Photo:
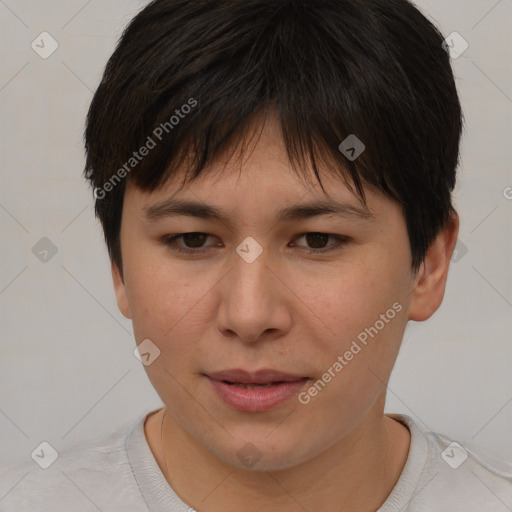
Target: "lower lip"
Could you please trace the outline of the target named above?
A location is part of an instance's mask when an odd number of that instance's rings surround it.
[[[309,379],[305,378],[300,380],[289,382],[284,382],[267,387],[249,389],[228,384],[222,381],[215,380],[207,377],[220,397],[230,406],[240,411],[253,412],[261,412],[269,410],[277,406],[298,393],[305,385]]]

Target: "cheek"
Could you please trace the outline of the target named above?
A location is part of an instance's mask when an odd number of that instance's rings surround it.
[[[161,339],[165,334],[170,332],[175,324],[186,315],[186,311],[196,302],[195,296],[197,286],[192,287],[188,278],[181,272],[178,266],[170,264],[160,253],[160,249],[156,250],[150,246],[146,248],[139,246],[138,250],[130,253],[125,262],[126,290],[133,317],[134,329],[142,330],[141,335],[150,338]]]
[[[126,287],[132,315],[135,338],[139,344],[144,339],[150,339],[160,349],[160,355],[153,365],[146,367],[147,374],[158,380],[169,378],[163,374],[166,369],[173,375],[182,374],[185,368],[190,371],[200,370],[197,366],[205,347],[201,344],[212,318],[212,306],[211,302],[212,292],[219,277],[198,270],[198,266],[194,268],[189,262],[187,268],[174,262],[172,266],[166,258],[162,261],[150,260],[150,253],[146,259],[142,253],[139,258],[134,258],[128,263]]]
[[[322,374],[316,376],[323,380],[331,380],[326,386],[330,391],[318,393],[322,396],[318,404],[325,400],[327,409],[329,403],[340,411],[367,409],[384,389],[394,364],[407,322],[406,309],[406,275],[399,270],[400,266],[382,259],[378,265],[376,259],[366,265],[354,265],[349,269],[324,279],[323,283],[310,284],[308,293],[314,307],[314,311],[323,322],[317,320],[314,331],[315,351],[312,356],[318,361],[317,368]],[[325,375],[329,370],[337,376]]]
[[[157,346],[160,352],[157,358],[149,365],[144,367],[150,381],[164,403],[167,403],[168,397],[173,395],[173,409],[186,408],[191,393],[195,393],[193,380],[187,380],[186,387],[188,393],[184,393],[182,387],[185,383],[183,372],[191,373],[198,370],[197,365],[198,343],[204,331],[204,309],[201,300],[211,287],[196,276],[194,280],[180,272],[174,267],[147,259],[139,262],[133,260],[127,270],[127,291],[132,314],[134,334],[137,342],[148,339]]]
[[[404,299],[404,284],[398,273],[391,267],[383,266],[370,262],[365,265],[352,265],[321,276],[312,276],[304,289],[306,295],[305,299],[313,312],[320,331],[325,334],[325,341],[338,348],[355,338],[359,333],[372,326],[379,320],[381,314],[385,314],[397,302],[402,303]],[[393,309],[388,316],[393,317],[382,331],[389,331],[389,325],[393,322],[395,312]],[[382,268],[386,269],[385,273]]]

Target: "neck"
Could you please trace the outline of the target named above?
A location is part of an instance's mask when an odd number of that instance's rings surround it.
[[[265,509],[293,512],[300,510],[357,510],[363,512],[377,510],[388,496],[398,480],[406,461],[410,442],[410,434],[406,427],[386,416],[380,411],[369,415],[346,436],[317,457],[291,468],[275,471],[257,471],[241,469],[225,463],[194,438],[169,414],[165,414],[162,408],[145,423],[146,436],[156,459],[169,484],[183,501],[199,510],[209,512],[259,511]],[[160,425],[162,436],[162,445],[160,445]]]

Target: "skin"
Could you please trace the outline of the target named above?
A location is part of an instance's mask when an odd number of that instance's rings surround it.
[[[271,117],[241,168],[236,159],[226,158],[179,191],[181,180],[170,181],[157,191],[146,193],[127,183],[122,215],[121,238],[123,273],[112,263],[112,273],[118,305],[122,313],[132,320],[137,344],[148,338],[161,350],[160,356],[144,369],[165,407],[147,418],[144,427],[149,446],[166,479],[183,501],[202,512],[337,510],[375,511],[387,498],[401,475],[410,445],[410,433],[404,425],[384,415],[385,391],[408,320],[426,321],[441,305],[458,230],[457,215],[433,242],[418,273],[411,272],[411,255],[404,217],[398,205],[378,192],[367,190],[367,205],[374,216],[373,220],[330,215],[279,224],[274,218],[276,209],[325,197],[311,170],[311,180],[301,180],[289,163],[277,121]],[[204,373],[233,368],[252,370],[268,368],[309,376],[314,383],[345,353],[361,331],[372,325],[397,301],[403,308],[306,406],[294,397],[270,411],[257,413],[234,411],[218,397]],[[147,221],[144,209],[176,194],[175,198],[199,201],[224,209],[233,224],[182,216]],[[331,198],[362,207],[341,178],[320,170],[322,181]],[[165,235],[194,232],[210,234],[201,241],[179,239],[178,247],[207,249],[201,256],[179,254],[161,241]],[[349,237],[349,242],[324,255],[307,254],[306,250],[336,245],[337,239],[309,240],[303,233],[325,233]],[[263,247],[263,253],[249,265],[234,250],[249,235]],[[256,446],[262,458],[248,469],[236,455],[248,441]],[[163,443],[160,437],[164,409]]]

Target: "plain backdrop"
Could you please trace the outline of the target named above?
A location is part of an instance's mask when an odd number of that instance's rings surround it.
[[[106,63],[124,26],[146,2],[131,0],[0,0],[1,67],[0,74],[1,161],[0,200],[1,249],[0,298],[2,337],[0,348],[0,466],[26,459],[43,440],[59,450],[77,442],[110,433],[142,413],[162,404],[133,352],[135,345],[130,322],[118,312],[111,282],[109,263],[99,224],[94,219],[92,194],[82,176],[84,161],[82,136],[86,111]],[[457,31],[469,44],[467,51],[452,61],[466,121],[458,183],[453,199],[461,218],[458,253],[451,267],[444,304],[429,321],[409,324],[389,386],[386,411],[409,414],[426,428],[447,434],[453,439],[473,441],[499,456],[512,460],[512,174],[510,169],[512,138],[512,46],[511,42],[512,2],[508,0],[422,0],[416,4],[439,26],[445,36]],[[48,32],[60,46],[45,60],[30,45],[43,32]],[[33,248],[45,236],[58,252],[42,262]]]

